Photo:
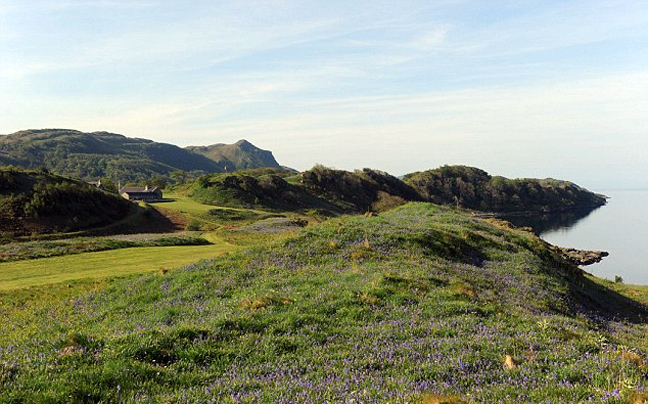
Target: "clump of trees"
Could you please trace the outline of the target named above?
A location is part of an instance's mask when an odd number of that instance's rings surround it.
[[[316,166],[301,174],[301,185],[309,192],[347,211],[362,212],[387,210],[407,201],[420,201],[424,199],[411,186],[384,172],[367,168],[353,172],[332,169],[321,166]]]
[[[287,181],[285,178],[295,173],[279,169],[266,168],[262,169],[247,170],[228,174],[213,174],[201,176],[195,181],[190,191],[190,195],[193,199],[203,203],[221,206],[257,208],[276,210],[297,210],[314,206],[332,208],[323,201],[319,200],[306,192],[303,188]]]
[[[2,167],[0,171],[0,224],[3,230],[7,229],[15,234],[25,233],[32,229],[44,232],[74,230],[112,222],[128,215],[132,208],[132,204],[119,196],[103,191],[85,183],[50,174],[46,170],[28,171],[10,167]]]
[[[586,190],[570,182],[552,179],[509,179],[499,176],[491,176],[481,169],[465,166],[444,166],[437,169],[409,174],[404,177],[404,182],[410,185],[428,200],[439,204],[454,205],[461,208],[490,212],[504,213],[533,211],[538,212],[546,212],[561,211],[577,208],[591,208],[601,206],[607,202],[605,197]]]
[[[406,175],[402,180],[381,171],[364,168],[353,172],[332,169],[319,165],[298,175],[276,169],[264,169],[225,174],[212,174],[199,177],[194,183],[190,193],[194,199],[204,203],[226,206],[243,206],[270,209],[294,210],[311,208],[340,213],[345,212],[351,213],[378,212],[388,210],[409,201],[425,201],[479,211],[500,213],[523,212],[547,212],[566,211],[571,209],[597,207],[606,203],[605,197],[588,191],[570,182],[550,179],[509,179],[499,176],[492,176],[480,169],[466,166],[446,166],[433,170]]]

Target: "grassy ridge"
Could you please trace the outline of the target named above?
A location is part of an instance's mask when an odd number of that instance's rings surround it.
[[[581,209],[598,207],[606,204],[606,199],[603,195],[595,194],[567,181],[551,179],[510,179],[499,176],[492,177],[484,171],[477,168],[464,166],[444,166],[436,169],[409,174],[404,177],[403,181],[413,187],[430,202],[460,206],[464,208],[489,212],[509,213],[514,212],[554,212],[567,211],[577,208]]]
[[[287,211],[317,211],[328,214],[376,212],[386,211],[409,201],[425,201],[479,211],[504,213],[521,212],[556,212],[599,207],[607,203],[604,196],[595,194],[567,181],[548,179],[509,179],[502,177],[493,177],[478,168],[462,166],[446,166],[433,170],[408,174],[401,180],[384,172],[367,168],[351,172],[316,166],[297,175],[277,169],[250,170],[243,172],[205,175],[198,178],[187,190],[192,198],[200,202],[233,207],[245,206],[254,208]]]
[[[0,335],[0,402],[79,402],[362,403],[464,402],[469,403],[571,402],[634,403],[644,399],[648,372],[645,309],[591,282],[553,254],[545,244],[529,233],[509,229],[429,204],[410,204],[378,217],[348,217],[329,221],[291,238],[237,252],[216,261],[190,265],[179,270],[113,283],[104,292],[28,307],[0,306],[6,331]],[[594,295],[594,290],[612,304],[595,307],[581,297]],[[611,320],[614,315],[625,317],[623,321]]]
[[[5,164],[34,169],[43,166],[50,170],[64,175],[95,182],[98,178],[108,178],[114,181],[150,181],[154,176],[167,181],[176,172],[183,176],[191,176],[214,172],[232,171],[238,169],[269,166],[279,167],[271,152],[259,149],[248,142],[238,142],[233,145],[218,144],[206,147],[188,148],[184,149],[174,145],[104,132],[85,133],[73,130],[59,129],[46,129],[42,130],[27,130],[0,137],[0,165]]]

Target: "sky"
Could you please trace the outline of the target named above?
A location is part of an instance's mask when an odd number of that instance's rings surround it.
[[[477,166],[496,176],[567,179],[592,190],[648,187],[648,6],[637,0],[370,0],[208,0],[0,0],[0,134],[9,134],[24,129],[63,128],[88,132],[105,131],[184,146],[234,142],[244,138],[263,149],[271,150],[279,163],[303,171],[317,164],[345,170],[376,168],[397,176],[450,164]]]

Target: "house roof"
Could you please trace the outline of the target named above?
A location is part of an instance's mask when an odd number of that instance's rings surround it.
[[[120,194],[125,193],[152,193],[159,192],[158,188],[156,187],[149,188],[148,186],[144,187],[122,187],[119,191]]]

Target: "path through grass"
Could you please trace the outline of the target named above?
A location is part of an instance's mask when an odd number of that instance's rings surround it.
[[[40,259],[14,262],[0,263],[0,291],[5,291],[23,288],[68,282],[81,279],[94,279],[109,278],[175,268],[202,260],[220,256],[237,248],[230,244],[222,244],[195,246],[175,246],[131,248]]]

